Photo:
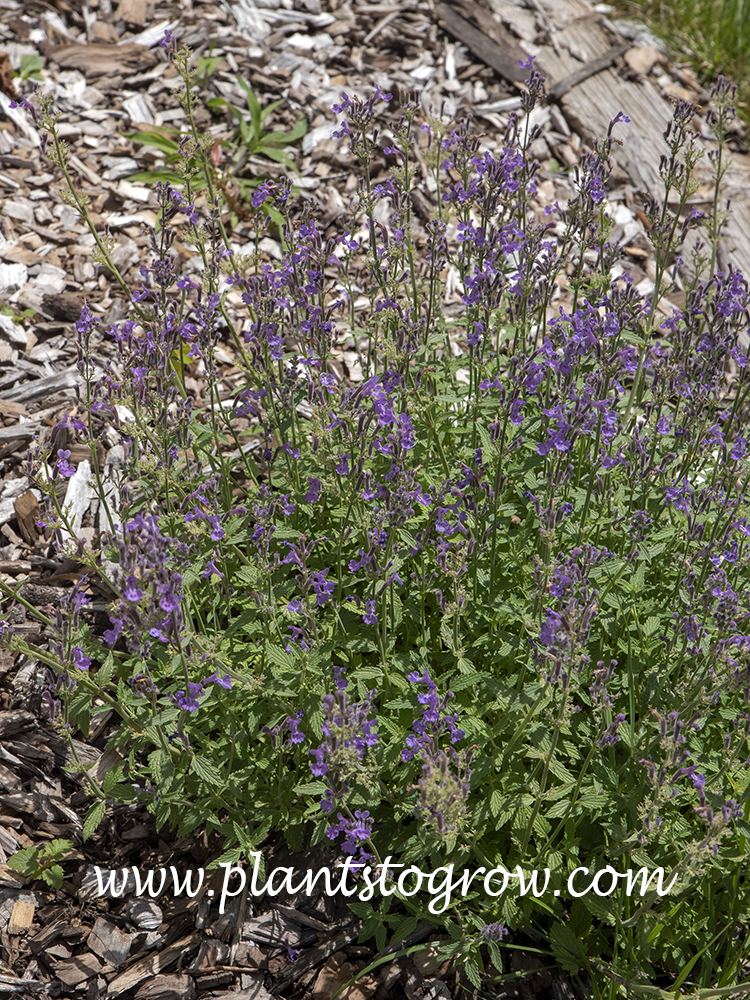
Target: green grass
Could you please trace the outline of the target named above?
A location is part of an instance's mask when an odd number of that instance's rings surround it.
[[[746,121],[750,121],[750,3],[745,0],[647,0],[627,0],[616,5],[622,11],[643,18],[652,30],[669,44],[675,56],[682,54],[690,56],[702,80],[710,84],[720,73],[738,85],[738,111]]]

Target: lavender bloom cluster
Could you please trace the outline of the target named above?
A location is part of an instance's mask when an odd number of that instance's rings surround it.
[[[148,657],[154,639],[166,644],[172,640],[178,641],[184,630],[181,605],[183,598],[183,577],[178,568],[184,567],[191,554],[187,544],[162,533],[155,516],[140,514],[110,535],[109,542],[118,553],[118,562],[115,568],[115,581],[122,595],[115,603],[110,613],[111,628],[105,631],[103,639],[111,647],[122,637],[130,651],[144,659]]]
[[[461,826],[466,810],[465,804],[470,790],[471,771],[469,767],[472,751],[466,751],[461,755],[451,746],[446,749],[439,745],[440,734],[447,729],[452,745],[464,738],[465,732],[457,726],[458,714],[444,714],[448,701],[454,697],[450,690],[443,699],[438,698],[436,686],[426,669],[422,674],[415,670],[407,676],[410,683],[427,685],[427,692],[418,693],[418,701],[423,705],[422,716],[413,722],[412,727],[416,735],[408,735],[400,756],[403,761],[410,762],[418,753],[422,761],[422,774],[415,787],[419,794],[418,810],[427,815],[441,839],[456,835]]]

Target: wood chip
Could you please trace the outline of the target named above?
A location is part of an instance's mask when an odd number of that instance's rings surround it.
[[[32,901],[19,899],[15,902],[7,928],[8,935],[18,935],[27,931],[32,924],[34,918],[35,906]]]
[[[40,994],[48,994],[49,990],[49,984],[31,979],[21,979],[12,977],[5,974],[0,974],[0,994],[10,994],[16,997],[25,993]]]
[[[92,954],[84,954],[59,963],[55,965],[55,976],[68,986],[76,986],[99,974],[102,969],[102,963]]]
[[[436,12],[449,34],[465,45],[479,58],[507,81],[514,82],[525,79],[528,73],[517,65],[519,61],[524,61],[527,57],[514,40],[500,25],[495,25],[498,33],[503,32],[507,40],[507,45],[501,45],[485,32],[480,31],[445,3],[437,3]],[[462,2],[462,9],[470,9],[474,7],[487,17],[486,13],[476,4],[469,5]]]
[[[141,72],[156,64],[158,56],[137,43],[131,42],[117,45],[101,44],[74,44],[57,46],[42,42],[40,49],[45,57],[55,62],[62,69],[77,69],[91,76],[108,76],[123,72]]]
[[[192,977],[184,974],[158,975],[140,987],[135,996],[135,1000],[194,1000],[197,994],[195,983]]]
[[[39,502],[33,491],[29,489],[14,501],[15,513],[21,536],[29,545],[34,546],[39,536],[39,530],[35,524],[41,515]]]
[[[181,939],[155,955],[140,959],[109,983],[108,994],[114,996],[136,987],[148,977],[156,975],[186,953],[198,945],[201,939],[201,935],[198,931],[193,933]]]
[[[133,936],[118,927],[103,917],[98,917],[87,939],[87,946],[107,964],[117,968],[125,962],[128,956]]]
[[[27,402],[82,383],[82,379],[74,365],[62,371],[28,382],[19,384],[12,389],[0,393],[0,398],[15,401],[22,401]],[[10,428],[3,428],[7,432]],[[32,425],[27,423],[26,428]]]

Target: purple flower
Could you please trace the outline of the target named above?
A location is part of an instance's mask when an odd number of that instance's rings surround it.
[[[311,764],[311,771],[314,776],[322,776],[326,775],[328,771],[328,767],[325,762],[326,748],[325,744],[318,748],[309,750],[314,759],[314,763]]]
[[[376,603],[375,600],[367,600],[365,603],[366,612],[363,618],[364,623],[371,625],[377,625],[378,619],[375,613],[375,607]]]
[[[91,658],[84,655],[83,650],[78,646],[73,646],[71,653],[71,661],[76,668],[82,671],[86,671],[91,666]]]
[[[201,574],[202,579],[214,575],[218,576],[223,581],[225,578],[224,574],[218,569],[213,561],[209,559],[207,562],[205,570]]]
[[[327,828],[326,834],[329,839],[334,840],[340,835],[344,833],[344,839],[341,845],[342,852],[351,855],[357,854],[360,862],[370,860],[372,856],[359,845],[359,841],[368,840],[372,833],[373,821],[368,810],[359,811],[355,812],[354,819],[350,820],[338,812],[338,823],[332,825]]]
[[[251,199],[252,206],[255,208],[259,208],[265,201],[271,198],[273,189],[275,185],[273,181],[269,180],[258,184],[253,193]]]
[[[129,576],[126,581],[126,585],[124,591],[124,595],[127,600],[131,602],[137,602],[143,597],[143,593],[142,589],[138,587],[136,578],[133,576]]]
[[[492,923],[490,924],[486,924],[482,929],[481,933],[485,940],[488,941],[498,942],[509,935],[508,929],[504,926],[498,923]]]
[[[309,484],[309,488],[304,498],[307,503],[316,503],[320,496],[321,488],[321,479],[314,477],[308,477]]]
[[[16,100],[12,100],[8,106],[12,109],[22,107],[29,112],[35,121],[37,117],[36,111],[25,95],[20,94]]]
[[[328,694],[323,698],[324,720],[322,725],[324,740],[320,747],[310,751],[315,760],[311,767],[312,773],[317,776],[328,774],[329,763],[336,771],[349,755],[347,751],[354,750],[361,761],[369,748],[377,743],[378,737],[373,728],[376,724],[375,718],[368,718],[376,691],[371,691],[361,703],[351,702],[344,689],[337,684],[337,694]]]
[[[410,416],[406,413],[401,413],[399,417],[400,433],[400,445],[403,451],[411,450],[415,445],[414,428]]]
[[[231,690],[231,680],[229,674],[225,674],[223,677],[219,677],[218,670],[211,675],[205,678],[201,683],[202,685],[213,684],[220,686],[227,690]]]
[[[174,693],[169,695],[170,700],[180,709],[191,713],[197,711],[199,707],[199,698],[205,692],[202,683],[196,683],[188,682],[188,693],[186,694],[184,690],[179,690]]]
[[[284,943],[288,954],[289,960],[292,964],[298,958],[299,954],[299,950],[291,946],[289,942],[289,931],[284,936]]]
[[[547,616],[540,631],[539,642],[546,647],[551,647],[554,643],[557,632],[562,622],[562,616],[551,608],[547,608]]]
[[[326,580],[325,578],[329,571],[327,567],[322,571],[312,574],[311,581],[314,592],[316,596],[318,606],[323,606],[329,601],[336,586],[335,580]]]
[[[407,675],[407,680],[411,683],[427,685],[428,690],[418,694],[418,701],[424,706],[421,718],[414,720],[412,727],[417,736],[408,735],[400,757],[406,762],[411,761],[416,754],[433,742],[432,737],[437,737],[447,726],[450,732],[451,744],[462,740],[466,733],[457,726],[457,714],[442,715],[449,700],[455,696],[449,690],[442,700],[437,694],[436,685],[425,668],[421,676],[417,670]]]
[[[263,726],[263,731],[271,737],[272,745],[276,748],[276,737],[288,731],[289,735],[283,745],[284,749],[289,749],[293,745],[301,744],[306,739],[305,735],[299,728],[300,721],[303,717],[303,710],[298,710],[295,714],[286,718],[283,722],[271,729]]]
[[[69,450],[58,449],[57,454],[58,457],[56,465],[57,469],[62,476],[67,477],[71,477],[75,475],[76,469],[67,461],[70,457],[71,453]]]

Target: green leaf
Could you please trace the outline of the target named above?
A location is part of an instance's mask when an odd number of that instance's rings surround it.
[[[469,956],[465,959],[464,966],[467,975],[472,984],[478,989],[481,987],[481,971],[474,956]]]
[[[7,861],[8,866],[15,871],[26,874],[36,868],[36,862],[38,854],[38,849],[34,847],[26,847],[13,854]]]
[[[270,102],[264,107],[261,113],[261,121],[265,121],[266,118],[279,106],[284,102],[284,98]]]
[[[270,662],[275,665],[286,670],[296,672],[298,668],[296,657],[286,652],[283,648],[272,643],[266,643],[264,647],[267,656]]]
[[[587,967],[587,958],[581,942],[573,932],[568,924],[557,923],[553,926],[550,936],[551,949],[556,960],[563,970],[572,974],[577,973],[581,967]]]
[[[297,794],[308,795],[323,795],[329,786],[326,783],[321,781],[314,781],[310,782],[302,782],[296,785],[294,790]]]
[[[102,821],[104,817],[107,803],[103,800],[98,800],[89,808],[84,821],[82,835],[84,841],[90,838]]]
[[[391,944],[395,944],[410,934],[416,927],[418,922],[416,916],[410,915],[400,920],[391,938]]]
[[[64,875],[62,867],[56,864],[43,871],[40,876],[43,881],[55,889],[60,889],[63,883]]]
[[[127,138],[145,145],[153,146],[169,156],[179,156],[179,146],[178,141],[169,137],[169,135],[158,131],[143,131],[137,130],[131,133],[127,133]],[[176,130],[169,130],[173,132]]]
[[[112,652],[110,651],[101,667],[96,674],[94,679],[101,688],[104,688],[111,680],[114,668],[114,658]]]
[[[221,773],[218,768],[205,757],[196,755],[193,758],[190,765],[190,771],[195,774],[203,781],[217,790],[223,787],[224,783]]]
[[[257,151],[274,162],[285,163],[290,160],[289,154],[269,146],[261,146]]]
[[[240,81],[246,92],[247,105],[251,116],[252,130],[252,136],[256,141],[260,139],[262,133],[261,118],[261,109],[258,100],[249,85],[243,81]]]

